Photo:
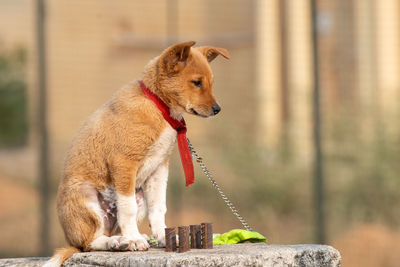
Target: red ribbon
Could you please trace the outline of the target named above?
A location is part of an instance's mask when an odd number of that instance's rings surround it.
[[[177,131],[177,139],[180,156],[185,175],[186,182],[186,186],[191,186],[194,182],[194,171],[192,159],[191,154],[189,150],[188,144],[186,136],[186,132],[187,130],[185,120],[182,118],[180,121],[174,118],[170,114],[170,110],[168,106],[156,95],[147,88],[141,80],[140,85],[142,90],[147,97],[154,102],[157,107],[161,112],[165,120],[169,123],[171,127]]]

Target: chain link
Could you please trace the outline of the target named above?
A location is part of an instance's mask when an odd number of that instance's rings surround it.
[[[217,190],[223,200],[237,218],[241,223],[245,229],[249,231],[253,231],[251,227],[249,225],[239,213],[235,206],[233,204],[224,193],[212,176],[212,175],[207,168],[202,159],[197,153],[191,143],[189,139],[187,138],[189,149],[191,153],[199,164],[204,173],[210,181],[215,189]]]

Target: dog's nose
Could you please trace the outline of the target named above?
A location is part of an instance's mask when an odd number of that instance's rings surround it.
[[[214,115],[218,114],[221,110],[221,108],[218,104],[214,104],[212,107],[212,110]]]

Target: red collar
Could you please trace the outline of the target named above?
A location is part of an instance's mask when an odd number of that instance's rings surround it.
[[[185,175],[186,182],[186,186],[191,186],[194,182],[194,171],[192,159],[189,149],[186,137],[186,124],[183,118],[180,121],[174,118],[170,114],[170,109],[157,95],[152,92],[146,87],[142,81],[140,81],[140,85],[142,90],[147,97],[154,102],[157,107],[161,112],[165,120],[169,123],[171,127],[177,131],[177,138],[180,156]]]

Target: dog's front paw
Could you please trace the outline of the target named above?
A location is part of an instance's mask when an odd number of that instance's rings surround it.
[[[131,238],[129,242],[130,246],[129,245],[130,250],[135,251],[142,251],[147,250],[150,246],[148,242],[141,234],[140,236],[132,238]]]
[[[129,240],[127,238],[120,236],[111,236],[108,242],[108,249],[112,251],[125,251],[129,250],[130,244]]]

